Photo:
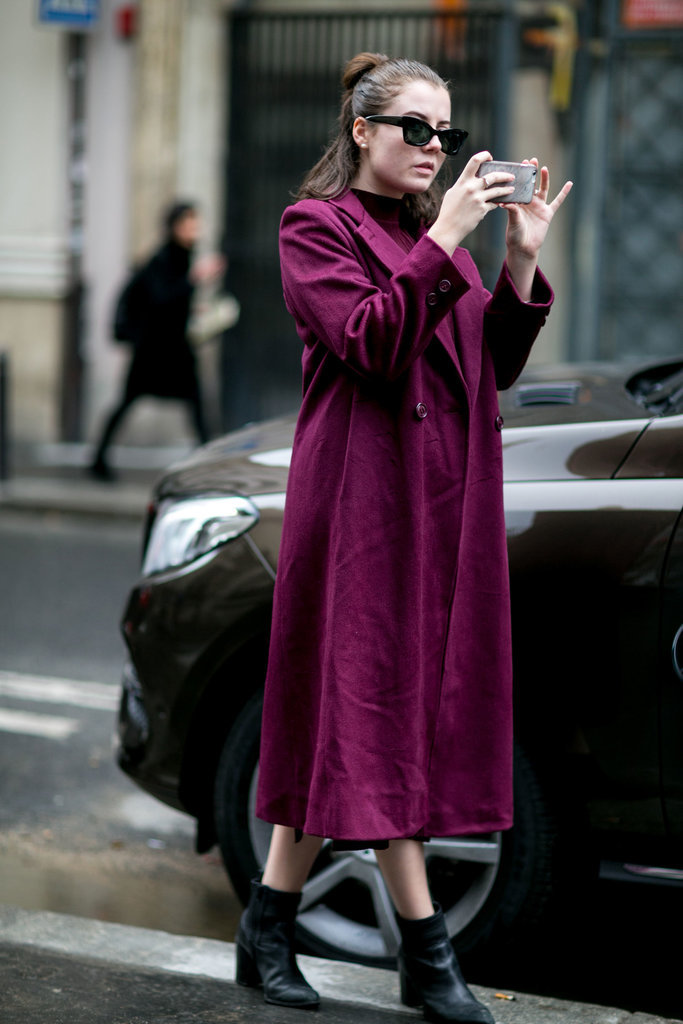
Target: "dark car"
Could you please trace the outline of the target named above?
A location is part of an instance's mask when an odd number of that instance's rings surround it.
[[[637,368],[594,365],[529,370],[502,398],[506,514],[511,574],[516,705],[515,827],[508,833],[434,839],[425,847],[432,890],[444,907],[450,933],[461,952],[518,938],[545,913],[555,894],[584,884],[600,862],[628,866],[632,872],[674,873],[683,853],[683,360]],[[142,573],[130,596],[122,625],[131,658],[125,669],[119,728],[119,764],[144,790],[197,818],[200,852],[218,841],[232,884],[242,899],[267,850],[270,829],[254,816],[261,703],[273,593],[294,417],[247,427],[217,440],[167,472],[157,485],[146,527]],[[304,891],[299,934],[304,947],[313,952],[379,965],[392,963],[399,942],[392,910],[372,851],[337,852],[325,844]]]

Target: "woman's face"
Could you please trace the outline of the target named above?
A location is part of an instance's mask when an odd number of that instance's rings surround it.
[[[199,216],[195,211],[189,210],[176,220],[173,225],[172,232],[173,239],[180,245],[189,249],[193,247],[199,239],[201,232],[201,224]]]
[[[353,182],[354,187],[385,196],[400,198],[407,193],[422,193],[428,189],[445,160],[438,137],[434,136],[421,148],[404,143],[401,126],[371,123],[357,117],[353,129],[354,139],[360,148],[361,157],[359,170]],[[423,80],[411,81],[387,106],[383,114],[399,116],[410,115],[417,117],[440,129],[450,127],[450,97],[446,89]]]

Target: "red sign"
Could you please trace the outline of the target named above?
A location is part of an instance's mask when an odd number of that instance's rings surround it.
[[[622,7],[622,23],[628,28],[658,28],[683,27],[683,0],[623,0]]]

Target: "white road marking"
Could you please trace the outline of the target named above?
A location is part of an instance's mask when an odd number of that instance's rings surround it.
[[[75,719],[4,709],[0,709],[0,731],[29,735],[56,740],[66,740],[80,729],[80,723]]]
[[[0,670],[0,698],[54,705],[66,705],[94,710],[115,711],[118,707],[120,696],[119,688],[113,685],[33,675]],[[82,727],[79,719],[6,708],[0,708],[0,731],[33,736],[60,741],[68,739]]]
[[[120,690],[118,686],[105,684],[31,675],[0,670],[0,696],[9,697],[22,700],[62,705],[68,705],[99,710],[117,710],[120,699]]]

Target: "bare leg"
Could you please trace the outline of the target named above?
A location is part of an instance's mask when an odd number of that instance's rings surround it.
[[[286,892],[297,893],[301,891],[321,847],[323,840],[319,837],[304,835],[299,842],[295,842],[295,829],[275,824],[273,831],[269,852],[262,878],[262,884],[274,889]]]
[[[387,851],[377,851],[377,858],[390,894],[398,913],[398,923],[401,939],[398,961],[402,1003],[411,1006],[423,1006],[425,1019],[444,1021],[466,1021],[472,1024],[496,1024],[487,1007],[478,1002],[465,983],[450,940],[442,910],[434,908],[429,891],[425,865],[423,845],[418,840],[392,840]]]
[[[423,846],[420,841],[409,839],[391,840],[388,849],[376,851],[377,859],[390,895],[398,914],[404,919],[415,920],[429,917],[435,913],[428,885]]]

